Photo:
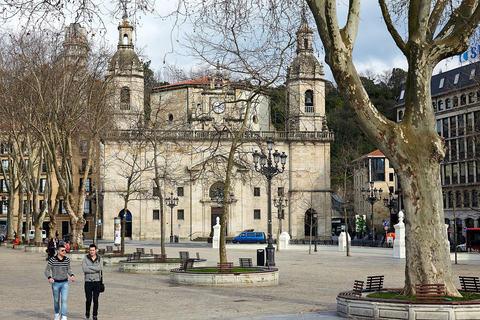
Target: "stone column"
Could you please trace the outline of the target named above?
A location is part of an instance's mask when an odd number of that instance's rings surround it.
[[[398,224],[394,225],[395,230],[394,251],[394,258],[404,258],[406,257],[405,252],[405,225],[403,221],[404,217],[404,213],[401,210],[398,214],[399,221]]]
[[[288,246],[290,238],[289,234],[286,232],[282,232],[279,237],[279,248],[280,250],[284,250],[288,248]]]
[[[348,234],[348,240],[351,244],[351,238],[349,234],[345,232],[341,232],[338,238],[338,250],[341,251],[346,251],[346,234]]]
[[[220,219],[218,216],[216,219],[216,224],[213,228],[214,232],[212,244],[213,249],[214,248],[219,248],[220,236],[221,228],[220,223]]]

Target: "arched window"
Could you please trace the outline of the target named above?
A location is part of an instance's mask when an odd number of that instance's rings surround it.
[[[120,98],[120,106],[121,110],[129,110],[130,108],[130,90],[128,87],[124,87],[121,89]]]
[[[401,109],[398,113],[398,121],[402,121],[403,117],[403,112]]]
[[[308,39],[304,39],[304,49],[308,49]]]
[[[456,107],[458,107],[458,102],[459,104],[458,97],[456,96],[454,96],[453,101],[453,105],[454,109]]]
[[[460,98],[460,105],[466,105],[466,95],[464,94],[462,94]]]
[[[436,102],[434,101],[432,101],[432,106],[435,112],[437,111],[436,104]]]
[[[171,123],[173,120],[174,119],[173,114],[169,114],[169,118],[168,119]]]
[[[311,90],[307,90],[305,93],[305,112],[309,113],[313,113],[314,111],[314,100],[313,91]]]
[[[451,100],[452,99],[448,98],[445,100],[446,104],[446,109],[450,109],[451,107]]]
[[[470,92],[468,95],[468,103],[470,104],[475,102],[475,94],[474,92]]]
[[[442,111],[444,108],[443,100],[439,100],[438,103],[438,111]]]
[[[128,35],[126,34],[124,34],[123,39],[123,45],[128,45],[129,44],[128,41]]]
[[[222,182],[217,182],[211,185],[209,192],[209,195],[211,199],[216,199],[219,195],[219,193],[223,193],[225,184]]]

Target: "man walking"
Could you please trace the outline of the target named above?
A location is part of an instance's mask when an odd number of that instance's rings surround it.
[[[66,255],[66,250],[64,245],[58,245],[58,254],[50,258],[45,269],[45,275],[52,286],[54,301],[55,320],[62,320],[67,320],[66,311],[67,313],[67,301],[69,289],[68,276],[71,277],[72,282],[74,282],[75,278],[71,269],[70,260]],[[60,318],[60,296],[61,298],[61,319]]]

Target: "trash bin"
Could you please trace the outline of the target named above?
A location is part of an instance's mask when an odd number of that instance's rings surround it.
[[[257,266],[265,266],[265,250],[263,249],[257,249]]]
[[[174,238],[174,242],[177,243],[179,242],[179,236],[176,236],[175,234]]]

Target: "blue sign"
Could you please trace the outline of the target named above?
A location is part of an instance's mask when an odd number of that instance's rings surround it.
[[[480,45],[474,47],[470,47],[467,51],[462,54],[459,55],[459,62],[461,63],[466,62],[466,61],[475,59],[479,54],[480,56]]]

